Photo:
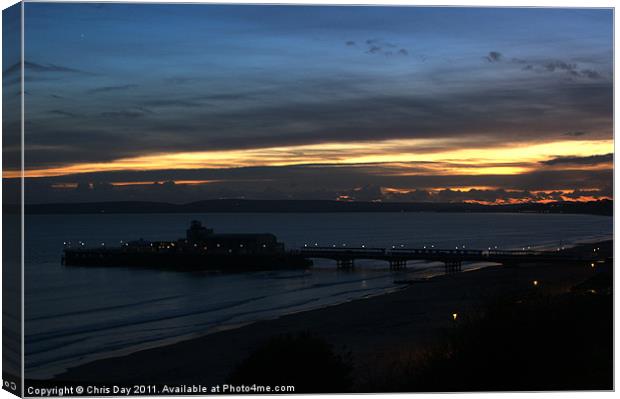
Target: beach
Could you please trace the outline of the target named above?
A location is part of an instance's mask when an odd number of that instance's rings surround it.
[[[354,368],[354,379],[363,379],[368,372],[403,356],[409,356],[432,342],[455,323],[454,314],[460,319],[479,313],[488,304],[500,298],[512,297],[538,290],[550,296],[568,292],[577,284],[595,275],[598,271],[587,262],[573,264],[539,265],[523,265],[516,267],[493,266],[478,270],[451,274],[414,282],[397,292],[263,321],[185,341],[133,353],[123,356],[99,360],[70,369],[53,380],[74,383],[113,383],[168,384],[198,383],[207,385],[224,383],[231,371],[251,353],[273,336],[290,333],[309,332],[323,338],[339,353],[351,352]],[[611,257],[613,249],[612,240],[603,243],[583,244],[572,250],[577,253],[588,253],[598,246],[601,257]]]

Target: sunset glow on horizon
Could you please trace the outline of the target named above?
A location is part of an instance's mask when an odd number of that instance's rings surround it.
[[[106,163],[87,163],[70,165],[54,168],[26,170],[25,177],[47,177],[83,173],[111,171],[140,171],[174,169],[223,168],[232,168],[266,166],[282,166],[315,164],[350,165],[384,164],[388,166],[397,164],[422,162],[422,167],[426,166],[425,172],[436,174],[511,175],[526,172],[536,167],[539,162],[563,156],[582,157],[594,154],[601,155],[613,152],[613,140],[583,141],[563,141],[540,144],[486,148],[470,148],[445,151],[425,152],[423,147],[428,141],[410,140],[385,140],[380,142],[362,143],[335,143],[285,147],[264,148],[241,150],[190,152],[167,154],[159,154],[114,160]],[[19,171],[5,171],[5,177],[19,177]],[[422,144],[422,150],[418,153],[414,152],[418,144]],[[406,167],[401,167],[402,174],[408,174]],[[428,166],[433,163],[441,163],[440,167]],[[585,169],[591,166],[580,166]]]
[[[29,50],[24,62],[26,93],[25,156],[26,202],[70,202],[148,200],[183,202],[222,198],[347,200],[352,201],[414,201],[500,203],[597,200],[613,198],[613,128],[612,11],[601,9],[560,9],[295,6],[27,3],[25,27]],[[6,93],[18,88],[20,64],[3,69]],[[19,164],[19,145],[5,144],[5,156]],[[3,170],[5,180],[21,179],[21,170]]]

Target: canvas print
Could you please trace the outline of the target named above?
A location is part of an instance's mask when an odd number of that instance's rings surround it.
[[[21,2],[3,11],[3,388],[19,396],[93,396],[596,390],[613,390],[613,8],[564,8],[202,4],[61,3]]]

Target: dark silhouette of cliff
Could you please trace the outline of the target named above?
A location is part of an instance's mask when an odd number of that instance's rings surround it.
[[[409,203],[387,202],[349,202],[322,200],[257,200],[235,199],[217,199],[194,202],[185,204],[176,204],[157,202],[105,202],[71,203],[29,204],[25,207],[26,214],[81,214],[104,213],[198,213],[221,212],[298,213],[339,212],[521,212],[546,213],[572,213],[606,215],[613,216],[613,200],[604,200],[585,202],[556,202],[544,204],[534,203],[503,205],[487,205],[467,203],[445,203],[415,202]],[[12,211],[5,206],[5,212]]]

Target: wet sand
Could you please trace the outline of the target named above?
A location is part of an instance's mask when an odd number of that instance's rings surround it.
[[[141,351],[120,357],[99,360],[71,369],[54,379],[55,381],[101,383],[181,384],[186,383],[211,385],[224,383],[231,370],[251,352],[274,335],[306,331],[317,334],[332,344],[336,351],[352,351],[356,378],[362,378],[369,370],[423,347],[453,324],[452,314],[456,312],[461,317],[476,313],[487,303],[501,297],[521,294],[534,290],[543,290],[551,294],[566,292],[574,285],[594,275],[597,271],[584,262],[579,264],[527,265],[511,268],[500,266],[436,277],[426,281],[413,283],[401,291],[306,312],[284,316],[278,319],[258,322],[243,327],[161,347]],[[590,253],[595,246],[600,246],[609,257],[613,246],[610,242],[580,246],[572,251]],[[539,281],[534,287],[533,280]]]

